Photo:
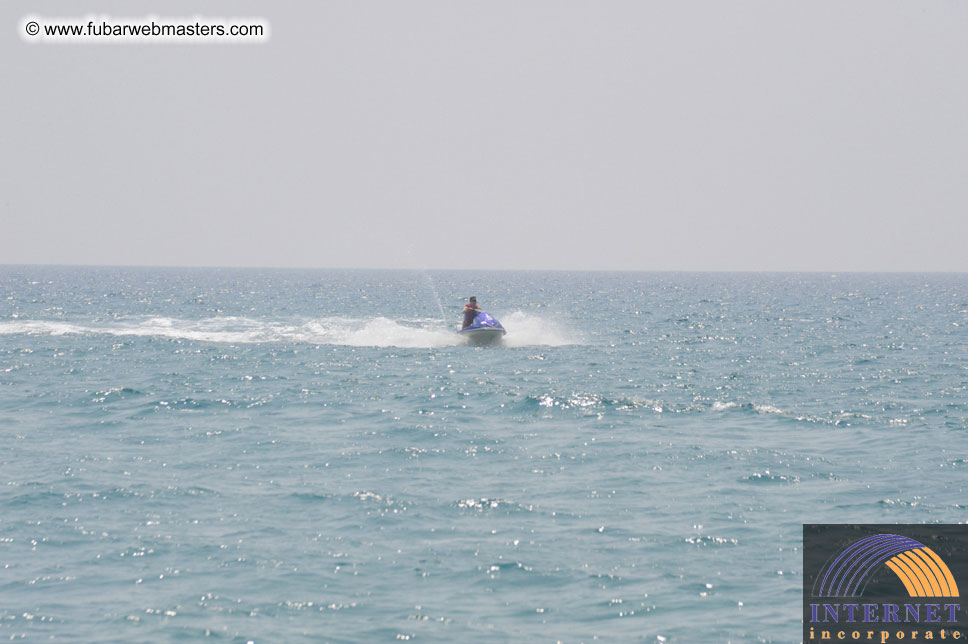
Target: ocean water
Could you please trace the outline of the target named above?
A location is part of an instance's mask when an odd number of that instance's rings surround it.
[[[371,271],[18,267],[0,268],[0,638],[36,642],[796,642],[801,640],[801,524],[805,522],[963,522],[968,520],[968,274],[766,274]],[[467,348],[453,334],[463,300],[471,294],[509,330],[502,346]]]

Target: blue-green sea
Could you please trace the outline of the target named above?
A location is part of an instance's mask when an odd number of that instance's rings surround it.
[[[0,266],[0,640],[90,642],[800,642],[802,523],[951,523],[968,521],[968,274],[773,274],[196,269]],[[509,331],[499,346],[465,347],[455,332],[463,302],[471,295]]]

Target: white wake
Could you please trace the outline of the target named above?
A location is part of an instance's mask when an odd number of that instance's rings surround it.
[[[198,320],[189,320],[166,317],[125,319],[93,325],[72,322],[41,320],[14,320],[0,321],[0,335],[18,334],[59,336],[70,335],[97,335],[153,337],[204,342],[236,344],[265,343],[292,343],[323,344],[336,346],[426,348],[457,346],[464,344],[465,339],[456,334],[457,326],[449,327],[434,319],[392,320],[384,317],[366,318],[327,317],[288,321],[266,320],[243,317],[217,317]],[[521,312],[514,312],[502,322],[508,331],[503,346],[516,347],[537,345],[558,346],[575,343],[557,322],[540,318]]]

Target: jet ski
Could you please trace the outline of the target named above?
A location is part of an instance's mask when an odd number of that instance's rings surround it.
[[[505,335],[506,331],[502,325],[495,319],[487,313],[482,311],[476,315],[471,325],[462,329],[458,332],[461,336],[466,337],[469,343],[475,345],[482,345],[491,343],[497,341]]]

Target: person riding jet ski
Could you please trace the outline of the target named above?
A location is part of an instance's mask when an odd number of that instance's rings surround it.
[[[475,318],[481,311],[477,304],[476,296],[471,296],[468,303],[465,306],[463,310],[463,323],[461,328],[464,329],[473,324]]]
[[[476,297],[471,297],[463,310],[463,324],[458,333],[467,339],[468,344],[478,346],[493,343],[501,339],[507,332],[501,324],[477,305]]]

